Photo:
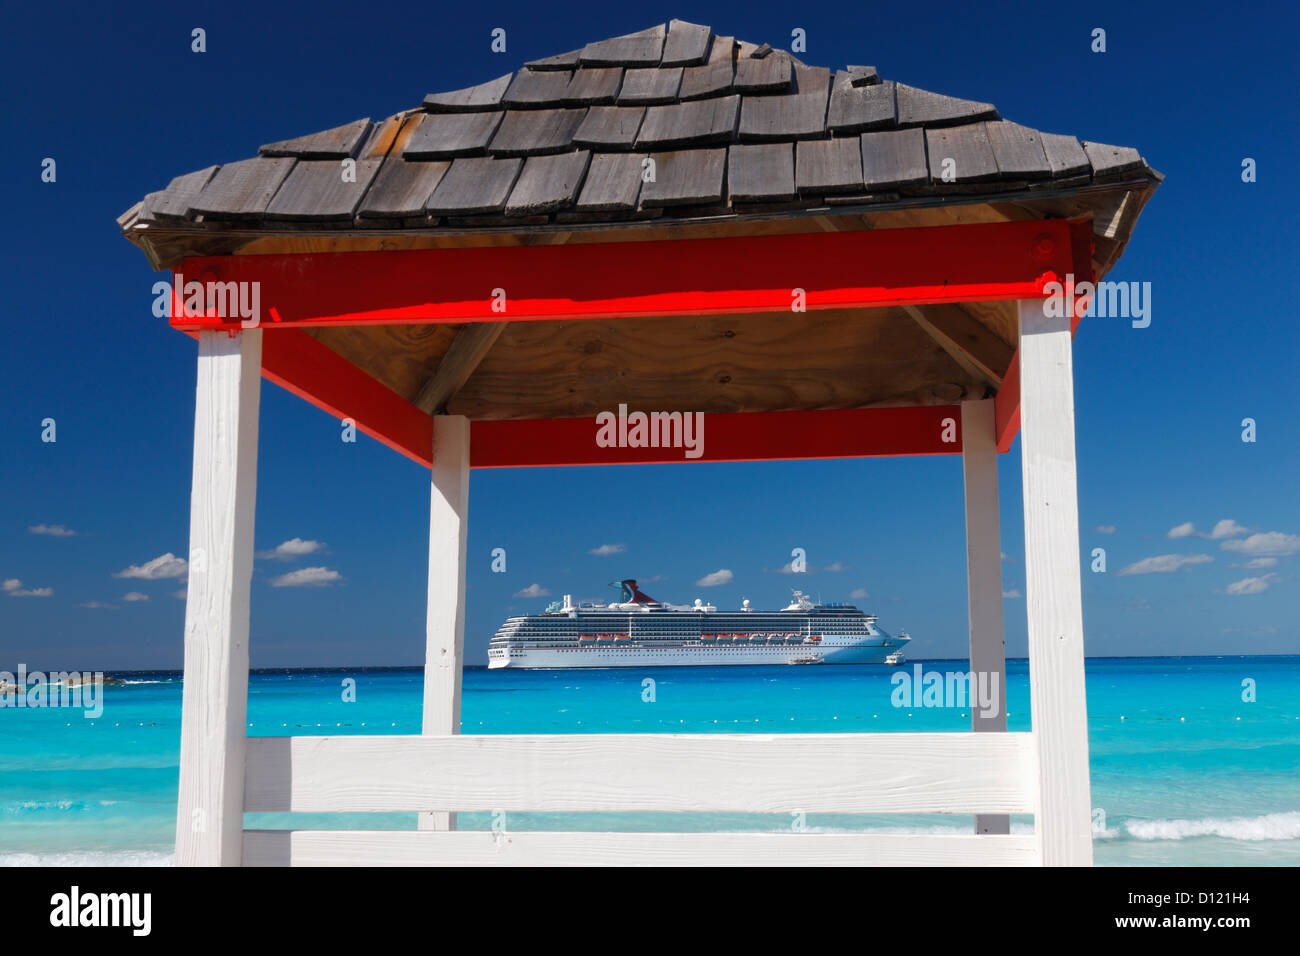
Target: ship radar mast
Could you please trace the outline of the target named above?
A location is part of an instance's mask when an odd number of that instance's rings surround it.
[[[800,590],[793,590],[791,604],[782,609],[785,611],[806,611],[814,609],[820,605],[813,602]]]

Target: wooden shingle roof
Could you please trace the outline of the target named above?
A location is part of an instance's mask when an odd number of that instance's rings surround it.
[[[516,71],[460,90],[426,95],[421,106],[375,123],[368,119],[262,146],[256,157],[179,176],[135,205],[119,220],[129,238],[144,247],[156,267],[170,266],[186,255],[231,253],[262,236],[313,234],[525,232],[750,220],[1004,201],[1024,203],[1109,192],[1097,201],[1045,209],[1039,215],[1076,215],[1116,206],[1115,196],[1129,190],[1145,196],[1160,178],[1135,150],[1036,131],[1003,119],[994,105],[928,91],[882,78],[870,65],[831,70],[804,64],[790,53],[713,34],[711,28],[676,20],[628,35],[585,44],[572,52],[533,61]],[[1116,257],[1132,223],[1130,218],[1112,239]]]

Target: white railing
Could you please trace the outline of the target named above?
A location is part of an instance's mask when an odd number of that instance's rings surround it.
[[[855,813],[973,814],[980,813],[1034,813],[1033,748],[1031,734],[912,734],[368,736],[248,738],[244,809],[249,812],[402,812],[425,811]],[[1005,865],[1038,863],[1033,836],[827,834],[821,833],[651,833],[436,831],[250,831],[244,833],[243,861],[252,865],[579,864],[608,863],[649,864],[930,864]]]

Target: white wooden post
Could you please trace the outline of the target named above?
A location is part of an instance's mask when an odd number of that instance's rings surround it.
[[[1032,732],[1037,760],[1036,838],[1043,865],[1092,865],[1090,796],[1078,523],[1070,317],[1047,317],[1041,300],[1019,302],[1019,344],[1022,465]]]
[[[465,605],[467,520],[468,512],[470,421],[464,416],[438,415],[434,417],[427,620],[422,732],[427,735],[459,734],[460,724]],[[419,814],[419,829],[446,830],[455,829],[455,811],[438,810]]]
[[[996,712],[985,714],[975,700],[971,700],[971,726],[973,732],[1006,732],[1006,680],[1002,585],[995,404],[991,399],[962,403],[962,430],[967,552],[970,670],[972,677],[972,699],[977,686],[997,687]],[[975,819],[975,833],[980,834],[1010,834],[1010,818],[1004,814],[978,814]],[[980,681],[976,675],[987,675]]]
[[[250,585],[252,569],[262,342],[260,330],[200,332],[195,420],[188,583],[185,623],[181,750],[175,858],[176,865],[239,865],[241,858],[245,760]]]

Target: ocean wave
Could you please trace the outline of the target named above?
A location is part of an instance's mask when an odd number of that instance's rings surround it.
[[[122,850],[118,851],[77,851],[32,853],[20,852],[0,853],[0,867],[156,867],[173,865],[173,851]]]
[[[107,799],[101,799],[90,801],[67,799],[54,799],[50,800],[25,800],[5,805],[0,805],[0,813],[15,814],[46,811],[87,811],[97,807],[111,807],[119,804],[119,800]]]
[[[62,799],[58,800],[34,800],[20,801],[15,804],[2,807],[3,812],[10,813],[16,813],[46,810],[56,810],[65,811],[74,809],[79,810],[86,809],[86,804],[79,801]]]
[[[1300,812],[1283,812],[1252,817],[1157,820],[1147,821],[1126,821],[1125,828],[1131,837],[1146,841],[1171,840],[1175,841],[1204,836],[1215,836],[1244,841],[1289,840],[1300,839]]]

